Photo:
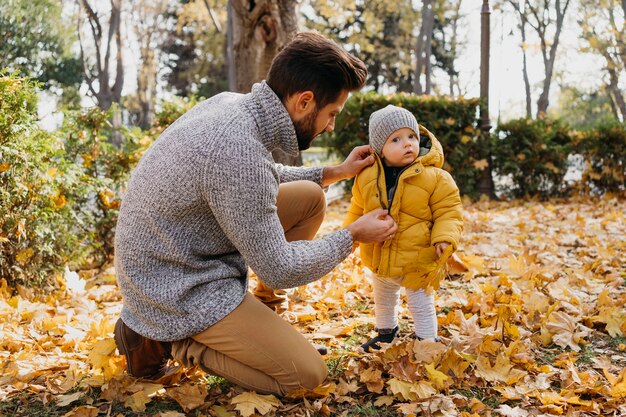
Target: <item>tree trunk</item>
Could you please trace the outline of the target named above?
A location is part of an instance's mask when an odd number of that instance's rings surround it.
[[[522,37],[522,45],[523,67],[523,77],[525,89],[526,107],[526,117],[531,118],[532,114],[531,88],[528,73],[527,57],[526,48],[526,22],[524,16],[520,16],[521,18],[521,22],[520,26]]]
[[[124,82],[124,71],[122,47],[121,22],[121,0],[110,0],[111,11],[107,36],[103,44],[103,31],[99,15],[91,6],[87,0],[77,0],[79,6],[82,11],[78,28],[78,35],[80,50],[80,55],[83,66],[87,84],[90,92],[96,100],[98,107],[106,111],[115,103],[120,103],[121,95]],[[89,25],[92,38],[95,57],[90,58],[86,56],[82,36],[82,19],[84,14]],[[119,146],[121,138],[117,130],[121,125],[121,117],[114,116],[112,122],[114,131],[111,142]],[[113,85],[110,85],[112,60],[115,66],[115,77]],[[115,56],[112,58],[113,48],[112,40],[115,40]]]
[[[424,90],[423,90],[421,82],[421,75],[425,72],[426,64],[426,57],[425,51],[431,47],[426,38],[428,37],[427,29],[430,16],[431,4],[431,0],[423,0],[421,15],[422,22],[420,27],[420,31],[418,35],[416,46],[416,62],[414,82],[414,93],[422,95]]]
[[[298,31],[296,8],[298,3],[294,0],[229,0],[232,11],[232,32],[235,90],[239,92],[249,92],[253,84],[265,79],[273,59],[280,49],[292,39]],[[276,162],[288,165],[302,165],[301,155],[290,157],[281,151],[274,151],[273,155]]]
[[[549,104],[549,94],[556,56],[558,46],[566,12],[571,0],[565,0],[564,6],[561,9],[561,0],[556,0],[554,7],[556,12],[555,31],[553,38],[552,45],[548,47],[548,41],[546,31],[551,22],[549,15],[542,13],[540,17],[537,9],[532,7],[529,0],[526,0],[526,6],[534,16],[537,21],[537,25],[533,26],[540,38],[541,42],[541,46],[544,63],[544,71],[545,75],[542,92],[538,100],[537,117],[544,117],[547,111]],[[547,10],[550,2],[546,0],[544,6]]]
[[[158,49],[154,47],[162,37],[163,16],[167,7],[167,0],[143,0],[133,3],[133,19],[140,50],[140,58],[141,64],[137,73],[137,97],[138,105],[136,122],[143,130],[148,128],[153,124],[156,99],[156,91],[158,71]]]
[[[282,47],[294,37],[297,32],[296,2],[292,0],[262,0],[257,2],[250,0],[230,0],[233,11],[232,31],[233,41],[235,75],[236,79],[235,85],[238,92],[249,92],[252,85],[264,79],[267,74],[273,58]]]
[[[425,74],[425,87],[424,92],[427,96],[431,94],[432,84],[432,79],[431,75],[432,69],[431,57],[432,51],[432,38],[434,23],[434,9],[431,7],[429,11],[428,20],[427,18],[425,32],[426,30],[426,40],[424,52]]]
[[[619,87],[619,77],[614,68],[609,67],[608,72],[609,72],[610,82],[608,88],[611,92],[614,103],[621,114],[622,120],[624,122],[626,122],[626,102],[623,95],[622,91]]]

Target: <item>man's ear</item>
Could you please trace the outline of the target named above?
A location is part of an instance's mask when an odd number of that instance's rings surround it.
[[[285,105],[287,109],[293,120],[298,120],[307,115],[315,108],[315,102],[314,93],[308,89],[307,91],[299,92],[294,94],[287,99]]]

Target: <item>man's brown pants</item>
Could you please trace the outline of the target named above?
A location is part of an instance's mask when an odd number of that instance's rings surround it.
[[[324,381],[327,375],[326,365],[319,353],[296,329],[248,292],[241,304],[226,317],[202,332],[184,340],[172,343],[172,356],[186,366],[198,365],[206,372],[220,376],[245,388],[259,392],[283,395],[300,388],[312,389]],[[312,239],[323,221],[326,206],[324,193],[319,185],[306,181],[297,181],[280,185],[277,201],[278,214],[288,241]]]

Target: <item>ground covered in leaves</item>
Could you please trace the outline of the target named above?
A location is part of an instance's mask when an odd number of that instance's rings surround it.
[[[624,199],[608,198],[542,202],[480,202],[466,205],[466,232],[450,277],[444,281],[436,300],[442,342],[418,341],[410,337],[412,326],[407,310],[401,309],[401,339],[377,354],[362,354],[357,346],[374,333],[371,289],[358,258],[351,256],[333,272],[314,284],[288,291],[289,307],[282,315],[313,341],[328,346],[329,381],[311,393],[297,393],[288,398],[258,395],[193,369],[182,372],[167,384],[139,381],[126,375],[124,358],[118,355],[111,335],[122,304],[112,271],[59,277],[62,291],[39,296],[23,288],[14,296],[4,283],[0,291],[0,416],[72,416],[76,417],[154,415],[165,417],[194,416],[228,417],[258,415],[294,417],[299,416],[626,416],[626,228]],[[332,203],[321,233],[338,229],[347,203],[342,200]]]

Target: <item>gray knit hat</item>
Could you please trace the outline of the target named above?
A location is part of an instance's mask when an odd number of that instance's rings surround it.
[[[410,128],[419,136],[419,127],[416,119],[414,115],[406,109],[392,105],[389,105],[384,108],[376,111],[371,114],[369,121],[369,142],[371,147],[378,155],[382,155],[382,149],[388,137],[395,131],[402,128]]]

